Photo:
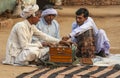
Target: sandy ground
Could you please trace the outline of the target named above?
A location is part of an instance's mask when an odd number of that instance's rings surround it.
[[[116,5],[118,6],[81,6],[77,7],[79,6],[72,6],[66,7],[64,6],[62,10],[58,10],[59,15],[58,15],[57,19],[60,24],[60,30],[61,36],[63,36],[67,34],[71,31],[71,25],[73,21],[75,21],[74,15],[75,17],[74,12],[80,7],[84,7],[88,8],[90,12],[90,14],[93,18],[95,20],[96,24],[99,27],[97,28],[101,28],[105,30],[107,34],[109,39],[110,39],[111,48],[110,49],[111,53],[120,53],[120,32],[119,34],[120,26],[120,9],[119,11],[120,5]],[[24,72],[28,72],[33,70],[37,68],[35,67],[24,67],[16,66],[6,65],[2,65],[2,63],[0,63],[0,78],[14,78],[18,75]],[[10,32],[10,29],[7,29],[0,31],[0,62],[2,62],[2,61],[5,57],[5,52],[6,42]],[[13,19],[14,23],[21,20],[22,19]]]

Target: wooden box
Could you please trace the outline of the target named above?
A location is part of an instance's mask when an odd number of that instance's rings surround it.
[[[92,59],[93,58],[81,58],[80,61],[82,64],[86,64],[91,65],[93,64]]]
[[[63,63],[72,63],[72,49],[68,47],[50,47],[50,53],[49,51],[50,55],[50,62],[54,62]]]

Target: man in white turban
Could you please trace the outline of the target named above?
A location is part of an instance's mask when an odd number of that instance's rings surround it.
[[[57,21],[56,22],[55,18],[57,15],[58,14],[56,10],[50,5],[46,5],[44,8],[44,10],[42,11],[40,20],[36,26],[39,30],[49,35],[58,39],[60,39],[60,34],[59,25]],[[45,43],[47,42],[43,41],[42,41],[44,45],[44,43],[47,44]],[[41,41],[40,39],[39,41]]]
[[[42,44],[40,42],[38,43],[31,43],[33,34],[35,36],[36,36],[41,39],[45,40],[46,42],[57,43],[67,43],[63,41],[60,41],[60,40],[50,36],[38,30],[35,26],[35,24],[39,21],[39,17],[37,15],[36,17],[36,12],[39,8],[38,5],[30,5],[32,6],[25,7],[22,12],[21,15],[23,18],[27,18],[26,19],[22,21],[15,24],[12,29],[9,37],[8,40],[6,48],[6,57],[4,61],[3,60],[3,64],[7,64],[16,65],[16,64],[21,65],[28,65],[29,63],[29,61],[33,61],[34,60],[39,59],[47,53],[49,49],[48,48],[44,48]]]
[[[22,18],[27,18],[31,16],[31,15],[35,16],[35,12],[38,11],[39,7],[35,4],[36,5],[26,6],[23,10],[21,14],[20,14]]]

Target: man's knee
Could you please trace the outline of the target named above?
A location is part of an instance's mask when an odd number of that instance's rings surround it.
[[[37,56],[34,52],[30,52],[27,56],[26,60],[28,61],[32,61],[35,60]]]
[[[98,34],[101,35],[105,34],[105,31],[102,29],[100,29]]]

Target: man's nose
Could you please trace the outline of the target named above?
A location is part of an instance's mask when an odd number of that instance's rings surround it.
[[[52,14],[51,16],[50,14],[50,18],[53,18]]]

